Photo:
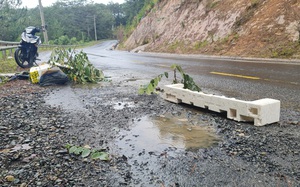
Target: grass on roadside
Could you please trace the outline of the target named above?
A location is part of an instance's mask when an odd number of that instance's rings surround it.
[[[0,60],[0,73],[15,73],[17,71],[17,67],[18,67],[16,63],[13,58],[12,59],[2,60]]]

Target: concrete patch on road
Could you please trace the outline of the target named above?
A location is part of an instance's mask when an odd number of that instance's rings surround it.
[[[183,89],[183,84],[174,84],[172,85],[165,85],[164,90],[161,96],[166,100],[176,103],[183,103],[211,110],[212,111],[221,113],[226,111],[227,115],[227,118],[237,121],[254,122],[254,126],[262,126],[267,124],[271,124],[279,121],[280,115],[280,101],[274,99],[266,98],[253,101],[246,101],[240,100],[233,98],[228,98],[224,96],[221,96],[188,90],[189,89]]]

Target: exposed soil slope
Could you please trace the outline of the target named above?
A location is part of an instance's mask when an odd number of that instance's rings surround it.
[[[300,10],[300,0],[195,0],[161,0],[140,22],[136,29],[125,42],[124,45],[127,50],[131,50],[139,46],[145,45],[144,49],[147,51],[163,52],[206,54],[258,57],[289,58],[297,58],[300,54],[299,50]]]

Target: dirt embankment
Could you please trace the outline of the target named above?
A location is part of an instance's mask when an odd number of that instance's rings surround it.
[[[126,49],[131,50],[139,46],[146,45],[143,50],[158,52],[187,53],[225,55],[256,57],[289,58],[296,58],[300,56],[299,48],[300,0],[195,0],[161,0],[140,22],[136,29],[124,43]]]

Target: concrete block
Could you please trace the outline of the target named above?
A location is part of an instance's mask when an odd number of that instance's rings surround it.
[[[171,85],[165,85],[163,93],[161,95],[164,99],[174,103],[183,103],[207,109],[216,112],[227,112],[227,118],[237,121],[254,122],[254,126],[262,126],[268,124],[274,123],[279,121],[280,115],[280,101],[278,100],[267,98],[262,99],[253,101],[245,101],[218,95],[208,94],[201,92],[192,91],[187,89],[183,89],[183,84],[175,84]]]

